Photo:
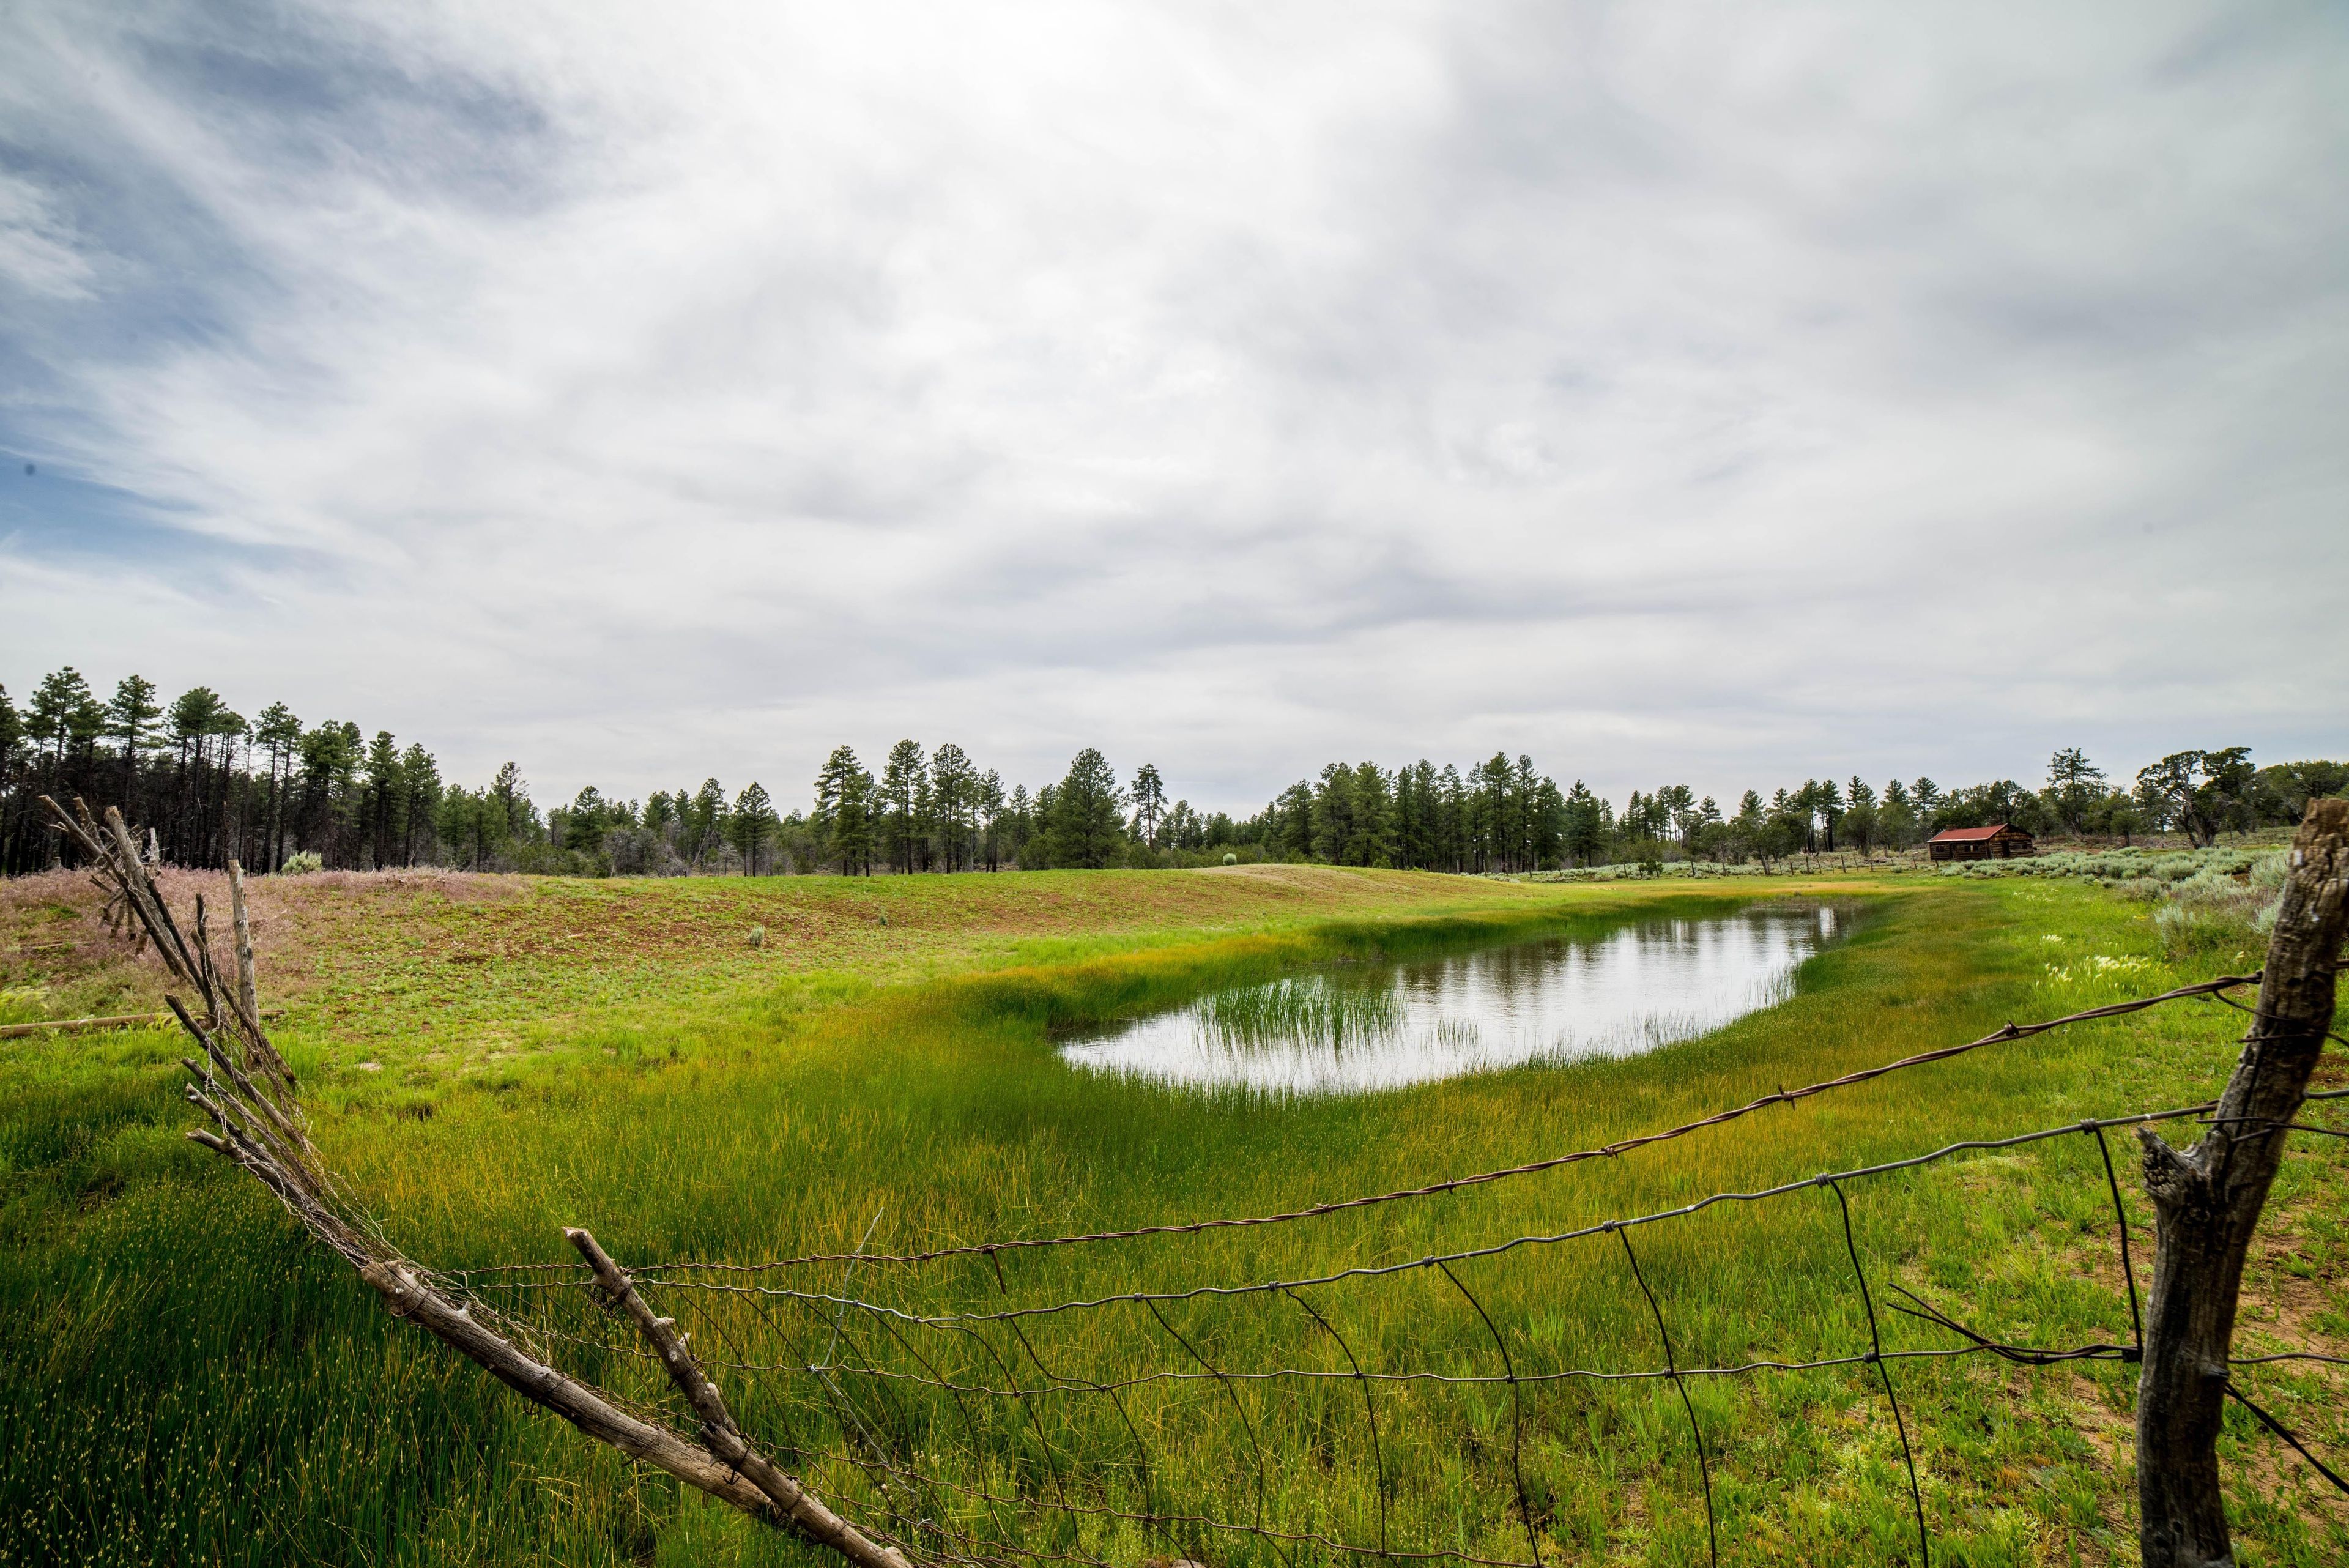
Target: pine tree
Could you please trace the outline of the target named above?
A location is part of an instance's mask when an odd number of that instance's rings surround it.
[[[1134,774],[1130,797],[1135,808],[1135,824],[1138,836],[1143,843],[1155,846],[1159,842],[1159,826],[1165,808],[1165,796],[1162,777],[1154,764],[1145,763]]]
[[[1055,793],[1050,830],[1053,858],[1060,865],[1089,868],[1102,868],[1118,861],[1122,846],[1123,794],[1112,769],[1099,750],[1089,747],[1080,751]]]
[[[25,733],[22,719],[6,691],[5,685],[0,685],[0,788],[5,788],[14,779],[19,752],[22,748]]]
[[[1353,835],[1347,863],[1368,867],[1389,867],[1394,864],[1396,845],[1394,788],[1393,778],[1373,762],[1363,762],[1352,769]]]
[[[1713,798],[1709,795],[1702,798],[1695,809],[1695,826],[1691,836],[1692,856],[1699,859],[1717,857],[1722,831],[1724,826],[1723,812]]]
[[[156,722],[162,713],[153,683],[134,673],[120,680],[105,709],[106,734],[117,743],[122,765],[119,789],[121,807],[127,817],[136,820],[140,814],[136,785],[144,754],[153,745]]]
[[[911,872],[932,869],[939,858],[939,846],[945,832],[942,810],[933,776],[926,770],[917,775],[914,807],[909,835]]]
[[[1409,867],[1425,869],[1438,863],[1440,796],[1434,764],[1423,758],[1408,767],[1398,770],[1395,780],[1397,863]]]
[[[1312,791],[1309,846],[1311,857],[1329,864],[1349,864],[1350,841],[1355,832],[1352,771],[1340,763],[1327,763]]]
[[[1889,781],[1883,791],[1882,801],[1878,813],[1878,834],[1884,843],[1894,848],[1904,848],[1916,839],[1917,819],[1909,787],[1896,777]]]
[[[2088,808],[2102,795],[2106,774],[2089,761],[2082,748],[2075,747],[2055,751],[2049,763],[2048,800],[2059,819],[2075,836],[2079,836]]]
[[[1456,764],[1446,763],[1439,780],[1438,830],[1440,862],[1450,872],[1459,873],[1467,869],[1470,852],[1468,796],[1466,783]]]
[[[1577,865],[1596,865],[1605,847],[1606,833],[1599,798],[1578,778],[1565,796],[1564,851]]]
[[[401,799],[398,804],[397,840],[401,865],[415,866],[420,849],[429,853],[443,785],[434,758],[420,744],[411,743],[400,760]]]
[[[1002,833],[1007,805],[1006,796],[999,772],[990,768],[978,782],[976,801],[980,817],[986,863],[988,872],[996,871],[1000,865],[1003,848]]]
[[[1654,843],[1662,835],[1665,814],[1653,794],[1634,790],[1630,794],[1618,823],[1618,834],[1626,853],[1633,855],[1643,863],[1653,857]]]
[[[1535,844],[1537,834],[1536,815],[1542,779],[1529,754],[1521,753],[1514,765],[1510,781],[1508,834],[1506,857],[1511,870],[1533,870],[1537,857]]]
[[[736,797],[731,815],[733,842],[743,861],[747,876],[760,876],[761,855],[778,824],[769,795],[755,780]]]
[[[719,781],[712,777],[706,779],[681,811],[680,847],[690,867],[697,869],[706,867],[710,855],[726,842],[729,816],[726,794]]]
[[[1846,806],[1843,820],[1843,830],[1847,840],[1864,856],[1870,852],[1879,832],[1879,815],[1874,789],[1855,774],[1845,785]]]
[[[23,834],[19,826],[19,802],[32,792],[23,786],[29,773],[26,753],[24,720],[4,686],[0,686],[0,876],[28,867],[21,864]]]
[[[911,739],[897,742],[886,758],[879,786],[883,853],[895,868],[907,874],[915,869],[915,852],[917,840],[920,800],[926,776],[923,748]]]
[[[1475,867],[1481,870],[1502,870],[1513,833],[1510,810],[1513,771],[1505,753],[1497,752],[1476,770],[1476,800],[1479,811]]]
[[[1566,798],[1553,779],[1544,774],[1537,784],[1529,808],[1528,869],[1539,870],[1547,863],[1563,861],[1566,821]]]
[[[1775,791],[1765,821],[1765,830],[1757,852],[1762,856],[1765,871],[1771,856],[1788,857],[1809,848],[1813,828],[1812,806],[1803,791],[1792,794],[1782,788]]]
[[[291,778],[291,762],[297,753],[303,732],[299,719],[281,701],[262,711],[254,731],[254,741],[268,752],[270,772],[263,813],[264,846],[258,863],[268,872],[275,872],[284,858],[285,832],[285,811],[286,787]]]
[[[70,665],[42,679],[26,709],[26,729],[39,751],[46,766],[49,791],[56,794],[74,759],[103,731],[104,714],[83,677]]]
[[[1035,834],[1036,821],[1035,801],[1024,784],[1014,784],[1006,804],[1004,853],[1009,861],[1024,868],[1028,866],[1028,845]]]
[[[443,851],[453,858],[451,863],[480,870],[485,849],[482,824],[484,810],[481,795],[460,784],[442,790],[434,816],[434,833]]]
[[[873,779],[863,768],[853,748],[842,745],[831,752],[815,784],[815,809],[811,820],[824,853],[835,861],[841,875],[870,871],[873,839],[871,817]]]
[[[1750,789],[1743,793],[1736,814],[1728,824],[1729,836],[1740,860],[1750,855],[1762,854],[1767,842],[1768,823],[1764,805],[1757,792]]]
[[[1661,826],[1663,834],[1668,834],[1680,844],[1683,852],[1694,857],[1693,836],[1696,826],[1693,789],[1685,784],[1662,786],[1653,798],[1662,818]]]
[[[939,745],[931,757],[929,774],[931,810],[937,835],[941,869],[950,872],[965,869],[971,858],[974,818],[982,803],[980,781],[968,755],[959,745],[950,742]]]
[[[391,861],[400,805],[405,795],[405,783],[400,771],[400,754],[391,732],[378,731],[366,755],[363,815],[367,840],[376,869],[383,868]]]
[[[612,816],[610,806],[596,785],[584,785],[568,807],[549,811],[550,834],[564,849],[591,855],[599,852]]]
[[[1033,798],[1031,809],[1032,826],[1027,842],[1021,851],[1020,866],[1024,869],[1045,869],[1055,865],[1055,826],[1057,823],[1058,784],[1047,784],[1039,787]]]
[[[1815,853],[1817,847],[1817,823],[1819,812],[1819,786],[1816,779],[1806,780],[1799,789],[1786,795],[1788,815],[1800,818],[1799,842],[1795,847],[1806,854]]]
[[[521,777],[515,762],[508,761],[497,771],[489,793],[497,805],[500,818],[497,827],[497,841],[501,844],[521,837],[534,815],[526,784]]]
[[[209,742],[228,728],[231,715],[216,691],[201,685],[182,694],[169,709],[170,736],[175,751],[172,799],[164,836],[171,857],[181,864],[209,864],[206,843]]]
[[[1300,780],[1282,794],[1270,809],[1271,819],[1277,825],[1275,846],[1283,857],[1302,861],[1314,858],[1314,793],[1309,784]]]
[[[351,821],[357,804],[357,780],[364,750],[357,724],[328,721],[305,732],[299,742],[298,802],[295,815],[294,837],[298,844],[317,851],[328,867],[347,867],[355,863],[351,841]]]

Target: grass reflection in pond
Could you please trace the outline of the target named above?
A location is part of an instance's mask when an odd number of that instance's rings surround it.
[[[1852,919],[1834,908],[1773,906],[1703,919],[1659,919],[1629,925],[1599,938],[1558,938],[1424,961],[1319,972],[1210,994],[1182,1009],[1142,1019],[1063,1046],[1063,1059],[1082,1069],[1202,1088],[1241,1087],[1278,1094],[1315,1095],[1385,1089],[1534,1063],[1634,1054],[1709,1032],[1790,995],[1795,970]]]

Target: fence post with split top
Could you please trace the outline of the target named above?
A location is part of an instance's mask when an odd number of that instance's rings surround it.
[[[2295,838],[2254,1012],[2240,1056],[2206,1135],[2191,1147],[2176,1148],[2147,1127],[2140,1128],[2147,1190],[2156,1210],[2157,1258],[2148,1296],[2136,1426],[2141,1559],[2147,1568],[2223,1568],[2233,1562],[2217,1459],[2238,1297],[2247,1251],[2313,1068],[2332,1026],[2337,965],[2349,919],[2349,800],[2313,801]]]

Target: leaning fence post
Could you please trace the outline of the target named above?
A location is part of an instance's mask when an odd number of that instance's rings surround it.
[[[2215,1568],[2233,1563],[2216,1456],[2240,1280],[2249,1245],[2282,1157],[2285,1126],[2292,1121],[2333,1021],[2336,969],[2349,919],[2349,800],[2313,801],[2295,838],[2251,1030],[2208,1134],[2193,1147],[2179,1150],[2141,1127],[2147,1190],[2155,1207],[2158,1252],[2148,1297],[2136,1427],[2142,1562],[2149,1568]]]

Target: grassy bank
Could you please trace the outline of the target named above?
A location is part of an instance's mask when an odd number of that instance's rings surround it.
[[[273,1003],[288,1005],[282,1042],[332,1078],[369,1059],[437,1085],[474,1074],[510,1074],[515,1060],[563,1050],[582,1025],[632,1016],[667,1029],[751,1007],[818,1006],[883,988],[995,968],[1063,962],[1219,936],[1293,934],[1346,919],[1537,909],[1556,903],[1554,892],[1477,878],[1302,866],[1257,866],[1185,873],[1051,872],[997,876],[579,880],[416,871],[264,878],[253,884],[254,940]],[[0,1023],[160,1008],[159,971],[98,927],[96,892],[78,872],[0,881]],[[175,901],[225,903],[225,879],[214,874],[171,872],[164,882]]]
[[[310,957],[290,1025],[321,1092],[322,1139],[406,1251],[441,1268],[564,1257],[558,1226],[586,1223],[625,1261],[897,1250],[1297,1207],[1601,1143],[1852,1067],[2188,978],[2163,959],[2147,909],[2085,884],[1905,884],[1850,940],[1807,964],[1794,1000],[1705,1038],[1629,1062],[1527,1070],[1337,1102],[1189,1096],[1068,1073],[1051,1055],[1053,1032],[1296,967],[1720,906],[1669,887],[1501,888],[1432,877],[1267,873],[794,885],[780,904],[761,889],[569,888],[553,896],[425,888],[349,961],[331,958],[338,909],[275,927],[281,970]],[[8,1049],[0,1277],[0,1549],[12,1561],[775,1562],[795,1551],[590,1449],[385,1316],[248,1189],[181,1140],[169,1040],[153,1033]],[[921,1331],[920,1358],[958,1384],[1038,1388],[1028,1401],[865,1385],[842,1394],[896,1460],[975,1490],[1268,1522],[1374,1542],[1382,1512],[1393,1543],[1523,1558],[1518,1471],[1546,1561],[1702,1562],[1705,1513],[1679,1396],[1661,1384],[1427,1385],[1381,1385],[1372,1449],[1358,1384],[1161,1381],[1109,1400],[1046,1391],[1053,1379],[1197,1371],[1182,1340],[1226,1370],[1361,1366],[1492,1376],[1502,1361],[1462,1292],[1426,1272],[1299,1292],[1336,1333],[1280,1295],[1030,1319],[1030,1342]],[[1090,1248],[854,1275],[857,1293],[929,1314],[1326,1272],[1579,1225],[1983,1136],[2196,1098],[2232,1064],[2230,1014],[2181,1008],[2000,1048],[1614,1161],[1298,1225]],[[2124,1371],[1909,1361],[1895,1372],[1940,1562],[2133,1561]],[[2127,1337],[2095,1145],[2071,1138],[1850,1189],[1857,1247],[1878,1282],[1899,1281],[1986,1332],[2049,1345]],[[1852,1368],[1693,1383],[1728,1562],[1893,1562],[1916,1552],[1899,1448],[1871,1372]],[[1683,1365],[1847,1355],[1868,1339],[1832,1197],[1821,1193],[1644,1230],[1636,1243]],[[1656,1325],[1614,1240],[1601,1237],[1460,1266],[1522,1372],[1659,1366]],[[2313,1147],[2288,1162],[2282,1223],[2256,1268],[2245,1335],[2342,1347],[2337,1149]],[[1090,1520],[1078,1533],[943,1491],[921,1501],[999,1541],[1130,1562],[1173,1552],[1218,1564],[1281,1560],[1247,1536]],[[2334,1561],[2349,1538],[2265,1438],[2230,1432],[2251,1563]],[[836,1463],[838,1408],[803,1376],[732,1374],[729,1396],[862,1514],[886,1517],[873,1470]],[[706,1337],[746,1361],[805,1364],[833,1320],[782,1303],[757,1311],[716,1305]],[[2262,1373],[2271,1405],[2321,1442],[2343,1437],[2322,1376]],[[830,1330],[839,1357],[912,1365],[872,1324]],[[1888,1348],[1948,1345],[1947,1334],[1883,1313]],[[830,1264],[767,1278],[829,1293],[848,1276]],[[654,1394],[618,1356],[606,1374]]]

